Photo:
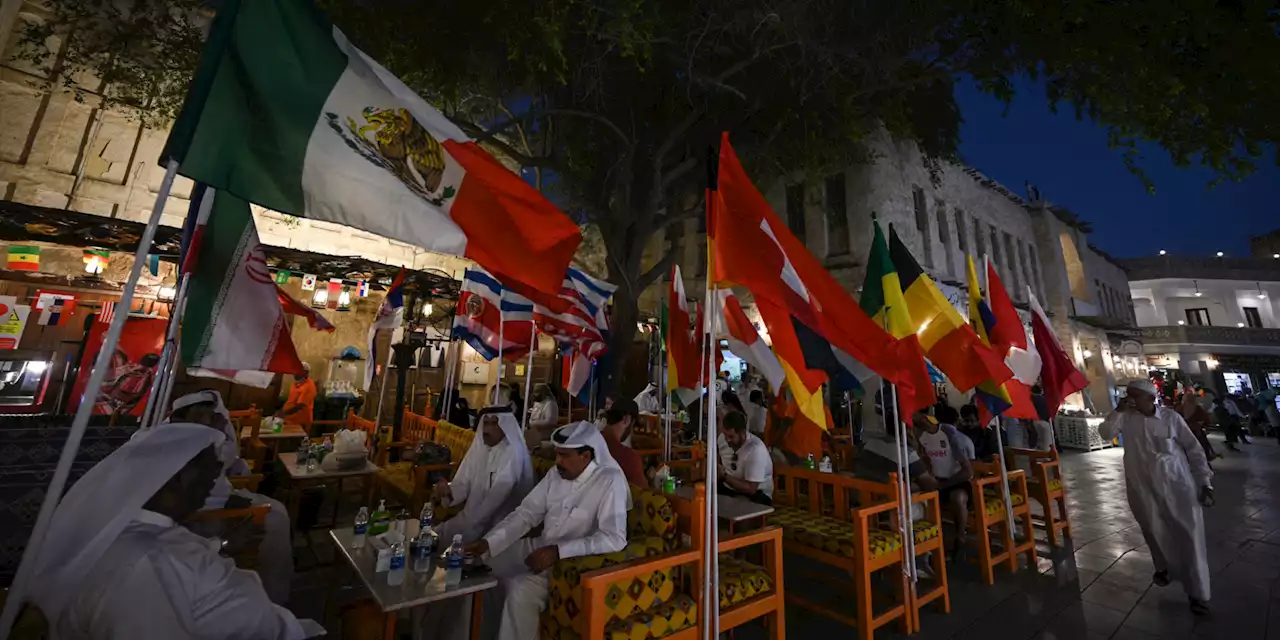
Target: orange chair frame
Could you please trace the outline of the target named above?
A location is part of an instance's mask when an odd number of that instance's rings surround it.
[[[1071,534],[1071,527],[1066,500],[1065,480],[1060,467],[1060,454],[1056,448],[1052,448],[1048,451],[1014,448],[1006,448],[1005,453],[1010,464],[1019,456],[1027,456],[1031,463],[1031,477],[1026,480],[1030,496],[1040,504],[1045,514],[1042,518],[1033,518],[1034,525],[1044,528],[1049,545],[1056,548],[1065,545],[1066,540]],[[1050,489],[1050,480],[1056,480],[1060,483],[1057,489]],[[1063,541],[1059,544],[1059,535]]]

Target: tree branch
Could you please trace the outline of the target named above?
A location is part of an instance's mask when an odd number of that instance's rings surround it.
[[[699,158],[691,156],[670,169],[662,179],[661,184],[661,188],[664,192],[671,187],[674,183],[690,171],[698,166]]]
[[[672,265],[676,263],[678,255],[682,249],[683,242],[674,241],[673,245],[662,259],[652,267],[640,276],[636,283],[635,291],[643,291],[656,281],[661,275],[669,271]]]
[[[488,142],[505,130],[536,117],[547,116],[561,116],[582,118],[596,121],[608,127],[615,136],[626,146],[631,146],[631,141],[624,131],[608,118],[600,114],[588,111],[569,109],[551,108],[549,109],[534,109],[489,128],[479,135],[474,136],[477,143]]]
[[[555,168],[557,164],[553,156],[532,156],[518,150],[508,143],[497,138],[492,138],[483,141],[483,143],[494,147],[524,167]],[[475,138],[477,143],[481,143],[481,136],[485,133],[484,129],[472,123],[454,118],[449,118],[467,134]]]

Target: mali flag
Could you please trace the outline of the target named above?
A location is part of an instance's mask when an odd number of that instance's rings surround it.
[[[921,267],[890,225],[889,254],[901,285],[912,326],[917,327],[917,334],[921,347],[932,363],[961,391],[968,391],[986,379],[999,384],[1013,375],[1005,364],[1003,355],[994,351],[983,342]]]
[[[924,355],[916,336],[916,330],[888,247],[878,221],[873,221],[874,234],[860,301],[861,308],[876,323],[898,339],[893,346],[899,363],[908,364],[914,374],[907,379],[897,381],[897,392],[899,400],[899,415],[906,416],[933,405],[936,401],[932,382],[924,365]]]

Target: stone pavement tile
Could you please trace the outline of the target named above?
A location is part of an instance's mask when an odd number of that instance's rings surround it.
[[[1165,638],[1178,639],[1191,637],[1197,619],[1189,610],[1187,602],[1183,601],[1178,603],[1164,602],[1158,606],[1140,605],[1134,608],[1124,620],[1123,626],[1128,627]]]
[[[1125,618],[1125,614],[1093,603],[1081,602],[1070,605],[1051,621],[1046,629],[1064,638],[1079,637],[1089,634],[1109,635],[1121,626]]]
[[[1160,640],[1161,636],[1155,635],[1136,629],[1129,627],[1121,627],[1115,634],[1111,636],[1111,640]]]
[[[1151,575],[1150,568],[1146,571],[1139,571],[1133,568],[1113,567],[1102,574],[1098,580],[1121,588],[1136,591],[1145,591],[1151,584]]]
[[[1103,606],[1127,614],[1144,596],[1144,592],[1134,591],[1103,582],[1097,582],[1084,591],[1081,595],[1083,601]]]
[[[1047,630],[1035,636],[1034,640],[1106,640],[1110,637],[1108,635],[1091,633],[1081,636],[1074,632],[1063,634],[1051,630]]]
[[[1077,547],[1076,553],[1107,558],[1113,560],[1117,559],[1134,548],[1131,546],[1121,544],[1115,541],[1110,541],[1104,537],[1091,542],[1086,543]]]
[[[1092,571],[1101,572],[1109,569],[1116,560],[1116,558],[1111,558],[1095,555],[1091,555],[1082,549],[1075,554],[1075,563],[1078,568]]]

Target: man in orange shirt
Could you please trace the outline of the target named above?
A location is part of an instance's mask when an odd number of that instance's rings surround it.
[[[307,363],[303,363],[304,374],[296,378],[288,398],[283,408],[276,412],[275,416],[284,419],[286,423],[298,424],[308,431],[313,421],[313,406],[317,393],[317,389],[314,381],[310,376],[310,367]]]

